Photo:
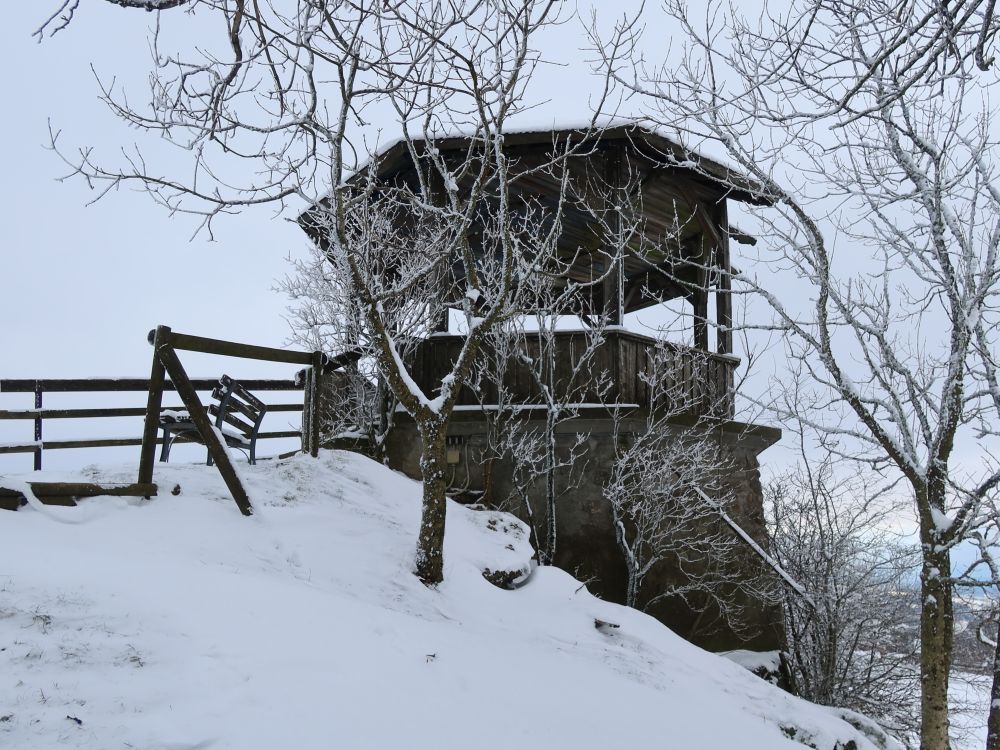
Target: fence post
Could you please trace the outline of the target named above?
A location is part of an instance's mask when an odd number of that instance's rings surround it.
[[[37,444],[34,454],[34,471],[40,471],[42,468],[42,442],[43,438],[42,423],[42,416],[39,412],[34,421],[34,440]],[[43,390],[42,383],[36,379],[34,391],[34,408],[39,411],[43,405]]]
[[[313,383],[313,369],[311,365],[303,370],[303,387],[304,391],[301,430],[302,452],[311,454],[312,429],[313,413],[312,409],[313,405],[313,394],[314,390]]]
[[[325,361],[325,356],[321,351],[315,351],[312,356],[311,378],[309,384],[311,391],[310,395],[309,444],[309,452],[312,457],[318,457],[320,443],[321,425],[323,411],[322,407],[323,381],[324,383],[323,373]]]
[[[150,378],[137,483],[152,483],[160,411],[165,379],[165,368],[158,355],[159,347],[168,342],[171,330],[169,326],[160,326],[150,333],[149,340],[153,347],[153,357]]]

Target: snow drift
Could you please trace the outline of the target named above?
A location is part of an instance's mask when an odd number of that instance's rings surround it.
[[[524,526],[511,516],[450,505],[445,555],[446,581],[436,590],[425,589],[410,572],[420,507],[420,485],[358,455],[330,451],[317,460],[305,456],[241,469],[258,515],[242,518],[214,468],[190,465],[156,465],[160,495],[150,501],[95,497],[76,508],[28,507],[0,518],[0,747],[140,748],[144,750],[318,748],[620,748],[625,747],[858,750],[898,747],[867,720],[797,700],[725,659],[691,646],[646,615],[593,598],[580,583],[559,569],[541,568],[518,590],[503,590],[484,580],[483,571],[524,571],[531,555]],[[132,470],[90,470],[95,481],[129,481]]]

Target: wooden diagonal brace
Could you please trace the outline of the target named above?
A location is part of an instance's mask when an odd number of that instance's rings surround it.
[[[250,500],[236,471],[219,431],[211,422],[206,411],[175,352],[169,342],[169,338],[160,345],[156,353],[170,377],[191,418],[201,435],[241,513],[246,516],[253,515],[254,511]]]

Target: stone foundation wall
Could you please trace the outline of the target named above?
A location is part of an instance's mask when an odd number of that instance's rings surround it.
[[[555,564],[586,582],[591,593],[611,601],[624,602],[628,573],[614,535],[611,510],[602,493],[614,462],[613,423],[605,409],[592,412],[559,426],[557,449],[565,453],[581,433],[586,434],[586,469],[579,483],[559,499],[557,506],[557,542]],[[714,606],[701,611],[678,597],[663,599],[648,611],[688,640],[711,650],[735,649],[770,650],[783,647],[780,610],[773,604],[732,589],[728,596],[741,612],[739,627],[732,628]],[[454,460],[450,485],[467,499],[507,510],[527,521],[523,503],[513,496],[511,460],[487,460],[487,425],[478,411],[461,411],[454,414],[448,431]],[[771,428],[729,422],[710,431],[725,455],[727,467],[721,481],[735,499],[729,513],[762,547],[768,547],[757,455],[779,438],[780,432]],[[406,414],[399,417],[386,444],[389,465],[419,480],[420,439],[415,426]],[[652,570],[646,581],[647,591],[656,591],[684,580],[684,574],[668,559]],[[771,575],[747,545],[737,565],[748,575]],[[644,414],[637,413],[623,424],[623,431],[638,431],[645,428]],[[540,488],[531,505],[544,513]],[[544,518],[535,518],[539,529],[545,530]],[[690,426],[677,424],[678,435]]]

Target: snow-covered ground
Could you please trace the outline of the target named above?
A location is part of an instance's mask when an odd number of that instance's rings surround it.
[[[592,597],[578,581],[559,569],[540,569],[517,591],[501,590],[483,579],[482,570],[519,570],[531,555],[523,526],[510,516],[449,506],[445,584],[432,591],[410,574],[420,497],[419,485],[357,455],[332,451],[315,460],[305,456],[241,467],[258,513],[243,519],[214,469],[192,465],[156,465],[160,494],[150,501],[95,497],[76,508],[26,507],[16,513],[0,512],[0,747],[24,749],[59,747],[151,750],[317,748],[571,748],[575,750],[644,747],[762,750],[809,747],[832,750],[856,741],[858,750],[896,747],[859,717],[848,717],[862,732],[833,712],[792,697],[727,660],[689,645],[650,617]],[[133,469],[89,471],[94,480],[129,481]]]

